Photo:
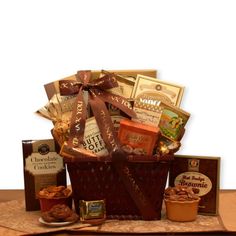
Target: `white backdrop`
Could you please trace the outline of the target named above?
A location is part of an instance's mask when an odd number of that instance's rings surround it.
[[[21,140],[26,139],[41,139],[50,138],[51,122],[37,116],[33,113],[48,101],[42,85],[75,73],[80,69],[134,69],[153,68],[158,70],[160,79],[184,85],[186,87],[181,107],[191,113],[191,118],[186,128],[187,130],[182,143],[180,154],[217,156],[221,156],[221,188],[236,188],[236,171],[235,140],[236,128],[235,119],[236,115],[235,102],[236,91],[234,82],[236,78],[236,36],[235,32],[236,14],[236,2],[228,0],[217,1],[201,0],[193,1],[123,0],[113,1],[109,0],[81,1],[42,0],[38,1],[15,0],[0,1],[0,78],[1,87],[0,91],[1,111],[0,122],[1,126],[0,139],[1,150],[0,179],[0,189],[23,188],[23,162]]]

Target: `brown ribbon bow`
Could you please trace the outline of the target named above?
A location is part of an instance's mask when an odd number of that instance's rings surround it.
[[[87,102],[91,107],[94,115],[101,133],[103,139],[109,152],[115,151],[118,147],[118,141],[116,136],[114,132],[114,129],[110,115],[105,104],[105,102],[109,103],[118,108],[124,112],[130,117],[134,117],[136,116],[135,112],[131,109],[130,103],[124,98],[118,95],[113,94],[105,90],[113,88],[118,86],[115,74],[106,72],[106,74],[102,77],[91,81],[91,71],[78,71],[76,75],[76,81],[68,80],[63,80],[59,81],[59,87],[61,95],[73,95],[77,94],[76,100],[72,111],[72,115],[70,129],[70,137],[68,141],[68,147],[79,147],[83,142],[84,134],[87,112]],[[85,101],[84,96],[85,92],[88,92],[88,102]]]

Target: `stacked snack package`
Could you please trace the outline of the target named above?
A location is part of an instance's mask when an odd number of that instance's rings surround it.
[[[128,154],[153,156],[151,155],[163,155],[176,152],[180,146],[180,141],[184,133],[186,124],[191,114],[179,108],[184,90],[183,86],[171,83],[155,78],[155,71],[149,70],[140,71],[110,72],[102,70],[101,72],[81,71],[74,75],[59,81],[54,82],[45,86],[49,101],[46,105],[36,112],[42,116],[49,119],[53,122],[54,126],[52,130],[52,135],[61,147],[61,154],[66,158],[75,158],[75,156],[84,156],[90,158],[108,156],[112,152],[120,148]]]

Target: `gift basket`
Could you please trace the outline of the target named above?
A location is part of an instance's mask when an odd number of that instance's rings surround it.
[[[53,137],[61,147],[60,154],[64,158],[69,174],[73,192],[73,196],[76,212],[80,213],[80,201],[95,201],[100,200],[105,202],[107,218],[156,220],[161,218],[161,211],[164,191],[171,161],[174,157],[174,153],[179,149],[180,143],[189,114],[178,108],[183,94],[183,87],[161,81],[155,78],[155,72],[145,71],[127,71],[119,73],[104,71],[99,72],[85,71],[78,71],[76,75],[54,82],[45,86],[49,101],[45,106],[36,112],[53,121],[54,126],[51,132]]]

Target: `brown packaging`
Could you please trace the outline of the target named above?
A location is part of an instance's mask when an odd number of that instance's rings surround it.
[[[218,157],[194,156],[180,155],[175,155],[174,161],[172,163],[170,170],[169,181],[169,185],[172,186],[180,185],[183,186],[192,187],[195,192],[201,199],[199,206],[199,213],[203,214],[214,215],[218,215],[219,182],[220,162],[220,158]]]
[[[40,210],[40,205],[36,195],[42,188],[52,185],[61,185],[66,186],[66,170],[63,162],[63,158],[59,155],[57,151],[57,147],[53,139],[46,140],[23,140],[22,143],[23,152],[24,174],[25,198],[25,205],[27,211]]]

